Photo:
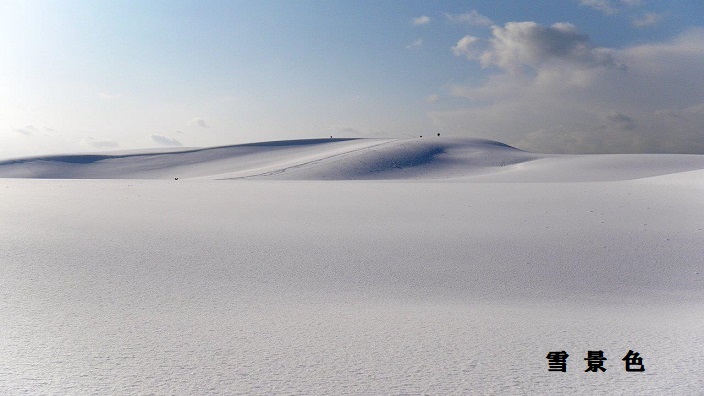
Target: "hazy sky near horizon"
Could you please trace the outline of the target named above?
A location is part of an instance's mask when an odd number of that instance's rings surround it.
[[[182,146],[211,146],[270,140],[322,137],[409,137],[428,134],[490,138],[531,151],[563,153],[658,152],[704,153],[704,2],[679,0],[372,1],[70,1],[0,0],[0,158],[52,153]]]

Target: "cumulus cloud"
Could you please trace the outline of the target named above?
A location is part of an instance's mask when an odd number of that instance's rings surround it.
[[[532,22],[518,26],[495,29],[489,45],[482,53],[474,52],[473,61],[498,66],[495,72],[483,82],[473,85],[458,85],[451,87],[451,94],[467,100],[465,107],[429,112],[437,127],[454,133],[496,139],[530,151],[564,153],[626,153],[649,152],[704,153],[704,82],[700,71],[704,69],[704,29],[693,29],[670,41],[637,45],[620,49],[598,49],[572,26],[542,27]],[[530,73],[517,73],[513,71],[517,66],[530,67]],[[549,43],[546,37],[555,37],[554,43]],[[628,67],[610,67],[617,64]]]
[[[89,146],[97,148],[115,148],[119,147],[119,143],[113,140],[109,140],[101,139],[90,136],[83,139],[82,143]]]
[[[473,26],[482,26],[486,27],[491,26],[495,23],[489,18],[479,13],[475,10],[471,10],[469,13],[457,14],[452,14],[446,13],[445,16],[448,21],[454,23],[465,23],[469,24]]]
[[[182,146],[182,143],[177,140],[174,138],[169,138],[162,135],[159,135],[154,134],[150,135],[151,140],[156,143],[163,146]]]
[[[650,12],[644,14],[641,16],[636,18],[632,21],[632,25],[638,28],[642,28],[654,26],[658,24],[662,21],[663,17],[662,15],[656,13]]]
[[[574,25],[567,23],[556,23],[550,26],[543,26],[533,22],[509,22],[504,27],[492,26],[492,36],[489,48],[477,57],[484,67],[494,65],[513,72],[519,71],[525,66],[536,68],[543,64],[553,61],[562,61],[578,67],[615,66],[614,61],[609,50],[594,47],[590,42],[588,36],[577,31]]]
[[[209,125],[203,118],[198,117],[191,119],[189,122],[190,125],[195,125],[204,128],[209,128]]]
[[[414,49],[421,48],[423,45],[423,40],[420,38],[405,47],[408,49]]]
[[[457,56],[464,56],[468,59],[476,58],[478,54],[474,51],[472,47],[480,40],[474,36],[466,35],[458,41],[456,45],[451,48],[452,52]]]
[[[430,23],[431,21],[430,17],[423,15],[422,16],[414,18],[411,20],[411,24],[415,25],[416,26],[426,25]]]

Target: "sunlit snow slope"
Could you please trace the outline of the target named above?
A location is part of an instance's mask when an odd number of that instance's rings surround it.
[[[592,181],[623,180],[667,174],[704,168],[704,156],[692,155],[594,155],[572,156],[541,155],[522,151],[499,142],[478,139],[433,137],[426,138],[402,139],[311,139],[267,142],[198,149],[185,149],[173,151],[41,156],[0,161],[0,177],[11,178],[98,179],[172,179],[176,178],[233,179],[338,180],[412,179],[469,179],[477,181],[510,182]]]
[[[345,180],[354,179],[384,179],[433,178],[495,172],[501,167],[534,159],[539,157],[496,142],[483,140],[419,139],[321,139],[280,141],[156,153],[44,156],[0,162],[0,176],[30,178],[149,178],[154,179],[203,177],[207,178],[329,179]]]

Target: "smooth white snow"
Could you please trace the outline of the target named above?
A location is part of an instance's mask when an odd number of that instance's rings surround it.
[[[0,179],[0,394],[663,394],[695,394],[704,388],[704,341],[704,210],[704,162],[701,156],[659,155],[625,156],[552,156],[527,153],[490,141],[430,138],[403,140],[298,141],[137,156],[15,160],[0,164],[0,175],[57,179]],[[570,354],[567,373],[547,372],[547,352],[564,349]],[[606,373],[584,373],[587,350],[604,350]],[[625,373],[621,359],[630,348],[643,356],[646,373]],[[70,180],[95,177],[122,180]]]
[[[0,161],[0,177],[11,178],[142,179],[176,179],[199,178],[203,179],[334,180],[425,180],[497,182],[549,182],[626,180],[700,169],[704,168],[704,155],[551,155],[528,153],[494,141],[475,139],[429,137],[410,139],[313,139],[267,142],[210,148],[138,152],[120,152],[97,154],[63,155],[23,158]]]

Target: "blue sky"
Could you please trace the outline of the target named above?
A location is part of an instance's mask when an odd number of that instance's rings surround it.
[[[336,136],[367,137],[407,137],[432,134],[490,138],[533,151],[564,153],[615,152],[704,152],[704,2],[664,0],[443,1],[66,1],[0,0],[0,158],[39,154],[177,146],[210,146],[268,140]]]

